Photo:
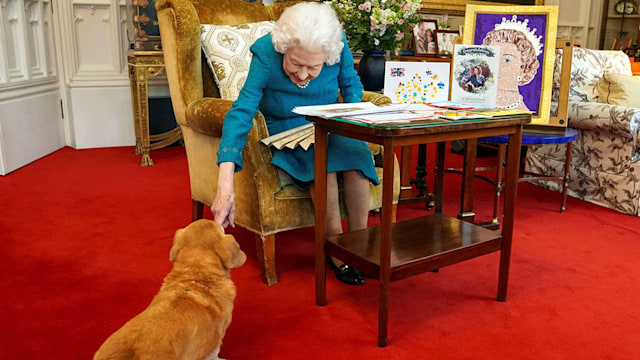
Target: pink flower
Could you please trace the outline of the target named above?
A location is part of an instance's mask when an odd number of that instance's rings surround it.
[[[404,23],[404,19],[399,19],[398,22],[399,25],[402,25]]]
[[[366,11],[369,12],[371,11],[371,3],[369,2],[367,2],[363,4]]]
[[[404,34],[405,33],[400,33],[396,34],[396,41],[400,41],[402,38],[403,40]]]
[[[411,4],[408,3],[403,6],[403,10],[406,11],[410,9],[411,9]]]

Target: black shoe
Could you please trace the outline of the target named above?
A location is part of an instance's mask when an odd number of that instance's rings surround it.
[[[330,256],[327,256],[327,260],[331,269],[333,270],[338,280],[344,283],[351,285],[363,285],[365,281],[363,274],[359,271],[353,267],[347,264],[343,264],[338,267],[333,261]]]

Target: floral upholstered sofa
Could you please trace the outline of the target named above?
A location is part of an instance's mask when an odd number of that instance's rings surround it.
[[[638,133],[640,126],[640,77],[632,76],[629,58],[621,51],[594,50],[579,48],[575,48],[573,53],[568,115],[568,126],[579,131],[578,139],[572,144],[572,149],[568,190],[569,195],[631,215],[639,216],[640,196],[640,145]],[[527,153],[526,164],[527,170],[549,175],[562,176],[566,149],[563,145],[543,145],[529,148]],[[556,70],[554,76],[554,97],[557,97],[560,79],[561,52],[556,53]],[[562,190],[558,182],[540,182],[539,185],[558,191]]]

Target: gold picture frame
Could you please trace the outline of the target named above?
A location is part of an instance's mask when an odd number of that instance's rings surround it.
[[[466,4],[477,5],[544,5],[544,0],[496,0],[492,1],[472,0],[423,0],[420,12],[425,13],[439,14],[458,15],[465,16]]]
[[[551,123],[550,110],[556,43],[558,16],[558,6],[518,6],[508,5],[500,6],[468,5],[466,11],[463,44],[496,45],[501,47],[501,57],[500,76],[497,105],[507,108],[527,109],[532,111],[532,124],[537,125],[566,126],[566,122],[559,124]],[[514,45],[512,40],[506,40],[507,35],[498,30],[505,30],[523,35],[522,43],[526,46],[528,53],[521,52],[522,47]]]

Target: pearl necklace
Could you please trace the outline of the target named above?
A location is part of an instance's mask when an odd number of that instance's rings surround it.
[[[310,81],[310,79],[307,79],[306,81],[300,84],[296,83],[295,84],[298,88],[303,89],[304,89],[309,85]]]
[[[502,106],[496,106],[496,108],[501,109],[506,109],[508,110],[513,109],[517,107],[522,103],[523,99],[522,95],[519,95],[519,99],[515,102],[514,103]]]

